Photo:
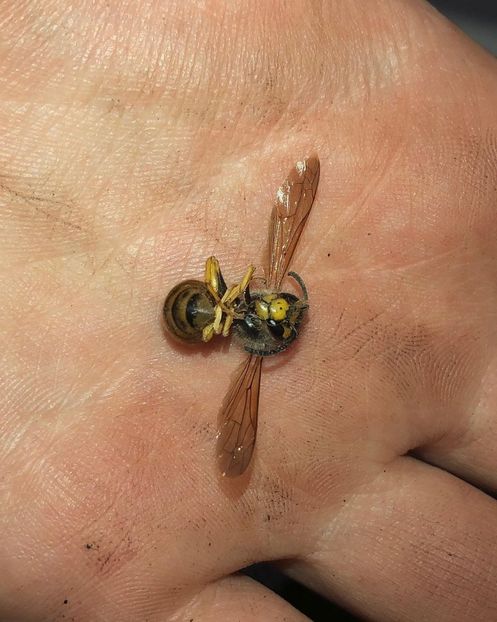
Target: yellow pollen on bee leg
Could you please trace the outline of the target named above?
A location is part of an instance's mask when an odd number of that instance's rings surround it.
[[[276,321],[280,321],[285,319],[289,308],[289,303],[283,298],[277,298],[272,300],[269,306],[269,314],[271,318]]]

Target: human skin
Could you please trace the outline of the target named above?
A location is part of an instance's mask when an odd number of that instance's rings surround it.
[[[10,621],[134,621],[304,620],[304,616],[251,578],[229,575],[255,561],[284,560],[284,571],[364,618],[383,622],[497,620],[497,378],[497,63],[425,3],[412,1],[202,2],[4,0],[0,7],[0,325],[2,330],[0,444],[0,619]],[[316,202],[292,264],[309,288],[310,310],[299,340],[286,352],[264,362],[258,439],[250,472],[240,480],[223,480],[217,470],[214,451],[218,409],[243,352],[226,338],[191,350],[166,339],[160,317],[165,294],[182,278],[201,278],[206,256],[217,255],[229,283],[239,279],[250,262],[261,268],[273,195],[292,165],[315,150],[321,158],[321,179]]]

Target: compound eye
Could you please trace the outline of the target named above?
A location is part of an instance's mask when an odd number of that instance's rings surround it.
[[[274,320],[268,320],[267,323],[270,331],[273,336],[278,339],[283,339],[284,337],[285,329],[282,323],[281,322],[277,322]]]

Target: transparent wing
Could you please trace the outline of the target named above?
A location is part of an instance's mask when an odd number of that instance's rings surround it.
[[[220,412],[219,431],[217,439],[217,456],[219,467],[223,475],[230,477],[241,475],[249,465],[253,452],[256,439],[259,397],[262,362],[262,357],[250,355],[239,369],[234,376]]]
[[[269,238],[267,264],[267,280],[269,289],[279,291],[281,283],[288,270],[290,262],[313,204],[319,180],[320,170],[320,164],[317,155],[314,155],[296,164],[283,184],[278,190],[275,204],[272,212]]]

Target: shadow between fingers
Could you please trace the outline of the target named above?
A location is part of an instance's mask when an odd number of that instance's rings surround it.
[[[361,618],[356,617],[332,602],[310,589],[285,575],[278,567],[271,563],[264,562],[252,565],[242,570],[242,574],[250,577],[265,586],[288,602],[314,622],[361,622]]]

